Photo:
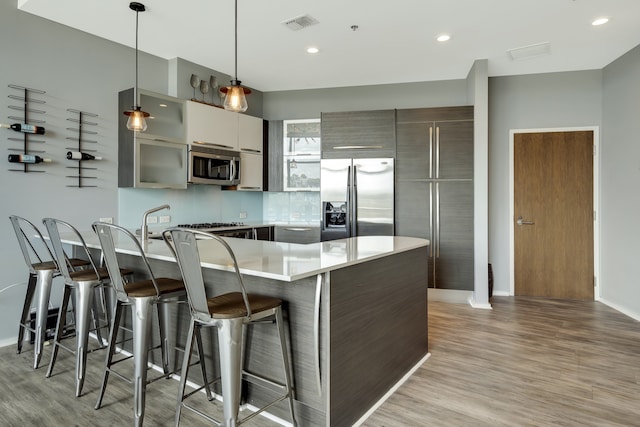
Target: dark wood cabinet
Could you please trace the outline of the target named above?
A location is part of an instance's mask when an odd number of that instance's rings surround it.
[[[395,110],[374,110],[370,111],[342,112],[321,113],[322,158],[386,158],[395,157],[396,143],[395,118]]]
[[[431,241],[429,252],[429,286],[436,288],[466,290],[474,290],[473,231],[473,107],[459,107],[396,110],[396,189],[395,198],[396,234],[425,238]]]

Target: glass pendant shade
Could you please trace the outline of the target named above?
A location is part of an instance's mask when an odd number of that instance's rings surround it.
[[[139,132],[143,132],[147,130],[147,125],[145,117],[149,117],[149,113],[142,111],[140,107],[136,106],[134,109],[123,113],[128,116],[127,124],[126,125],[129,130]]]
[[[245,94],[245,91],[243,87],[238,85],[234,85],[226,88],[226,96],[224,102],[224,109],[235,112],[244,112],[248,109],[248,105]]]
[[[134,105],[131,110],[125,111],[124,114],[128,116],[126,127],[130,130],[136,132],[144,132],[147,128],[147,124],[145,118],[150,116],[150,114],[141,110],[141,106],[137,105],[138,79],[138,21],[139,13],[146,10],[145,6],[141,3],[136,2],[132,2],[128,5],[130,9],[136,12],[136,28],[135,35],[136,33],[135,46],[135,84],[133,93]]]

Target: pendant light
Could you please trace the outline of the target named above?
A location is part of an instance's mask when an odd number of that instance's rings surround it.
[[[147,126],[145,118],[150,116],[150,114],[141,110],[141,108],[137,103],[138,81],[138,18],[139,12],[144,12],[146,9],[143,4],[136,2],[131,2],[128,7],[136,12],[136,31],[135,54],[135,83],[133,96],[134,98],[134,104],[131,110],[125,111],[124,114],[128,116],[127,127],[130,130],[137,132],[144,132],[147,128]]]
[[[231,85],[226,87],[221,88],[221,92],[226,94],[224,102],[224,109],[235,112],[245,112],[248,107],[246,96],[251,93],[250,89],[241,86],[241,81],[237,79],[237,40],[238,2],[235,0],[235,70],[234,79],[230,81]]]

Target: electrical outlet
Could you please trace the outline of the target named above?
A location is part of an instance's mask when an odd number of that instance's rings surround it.
[[[169,223],[171,220],[171,216],[169,215],[165,215],[167,216],[160,216],[159,221],[161,223]]]
[[[102,218],[99,218],[99,221],[102,222],[106,223],[113,224],[113,218],[111,217],[106,217]]]
[[[147,224],[157,224],[158,222],[158,217],[156,216],[150,216],[148,217],[147,218]]]
[[[246,219],[247,217],[247,212],[240,212],[239,214],[239,218],[242,219]]]

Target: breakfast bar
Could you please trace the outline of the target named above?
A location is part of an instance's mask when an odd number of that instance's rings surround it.
[[[285,303],[285,318],[288,324],[295,395],[295,413],[299,425],[324,426],[343,426],[355,424],[390,391],[427,357],[427,266],[425,262],[429,241],[417,238],[392,236],[366,236],[309,244],[299,244],[231,238],[225,238],[235,253],[247,291],[281,298]],[[234,290],[232,267],[225,253],[211,241],[203,240],[199,244],[206,285],[214,295]],[[251,371],[269,375],[281,372],[281,367],[268,365],[277,335],[267,328],[253,329],[248,333],[261,334],[246,351],[246,367]],[[157,275],[180,278],[180,272],[170,251],[163,240],[149,240],[146,246],[147,257]],[[189,312],[186,304],[172,319],[172,334],[178,348],[183,346]],[[116,243],[118,253],[123,257],[122,263],[136,270],[139,260],[127,245]],[[246,403],[260,407],[263,396],[246,389]],[[90,231],[82,234],[89,248],[99,250],[98,238]],[[269,409],[274,416],[287,419],[285,407],[276,406]],[[198,369],[190,370],[189,380],[201,384]],[[218,369],[212,354],[204,354],[214,373]],[[67,238],[66,243],[76,246],[79,242]],[[205,342],[216,337],[203,336]]]

